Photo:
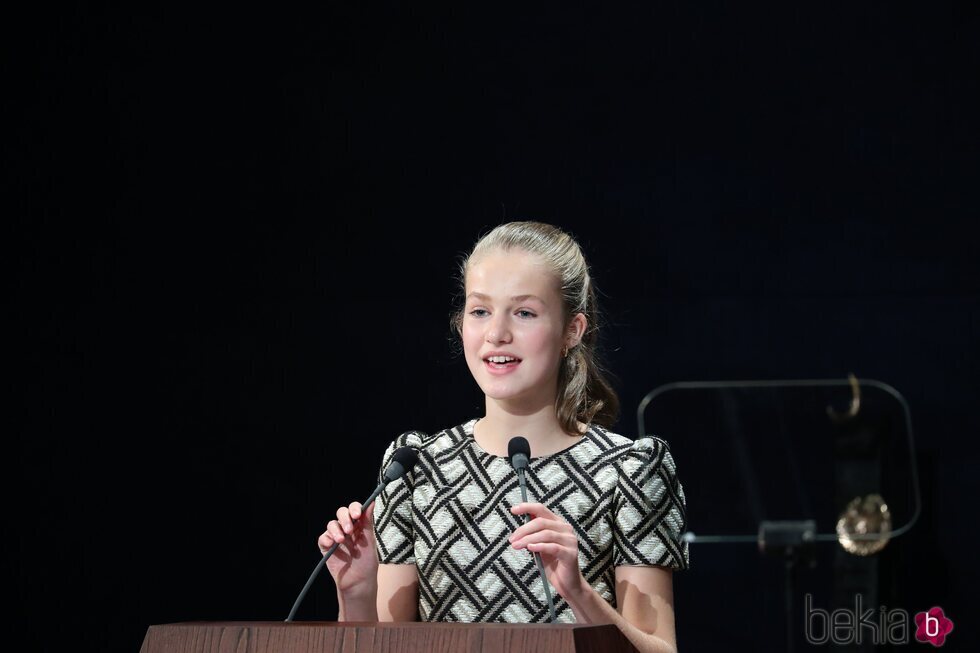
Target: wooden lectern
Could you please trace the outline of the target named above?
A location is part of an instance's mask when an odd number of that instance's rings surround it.
[[[538,624],[528,625],[489,623],[465,624],[449,623],[399,622],[392,623],[346,622],[189,622],[149,626],[140,653],[308,653],[321,652],[342,653],[442,653],[503,652],[564,653],[569,652],[636,653],[636,649],[615,625]]]

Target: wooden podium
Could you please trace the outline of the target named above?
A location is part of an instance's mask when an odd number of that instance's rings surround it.
[[[140,653],[389,653],[511,652],[558,653],[573,652],[600,653],[635,653],[636,649],[615,625],[540,624],[528,625],[489,623],[468,624],[409,622],[385,623],[353,622],[187,622],[149,626]]]

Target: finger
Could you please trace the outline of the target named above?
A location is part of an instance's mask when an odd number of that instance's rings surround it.
[[[337,520],[343,532],[350,533],[353,528],[353,523],[348,507],[340,507],[337,511]]]
[[[363,513],[361,523],[362,521],[364,527],[362,531],[366,537],[369,543],[373,546],[375,541],[374,518],[374,508],[375,504],[372,502]]]
[[[530,534],[547,527],[543,520],[532,520],[527,523],[522,525],[516,529],[509,538],[509,541],[514,542]]]
[[[544,542],[549,541],[558,542],[566,546],[577,544],[577,541],[574,535],[563,531],[549,528],[530,533],[514,540],[513,544],[527,544],[533,542]]]
[[[319,549],[321,554],[325,554],[334,543],[333,538],[326,532],[320,536],[317,541],[317,545]]]
[[[573,534],[554,530],[548,529],[532,533],[515,541],[511,544],[515,548],[523,548],[533,543],[554,542],[566,547],[577,547],[577,540]]]
[[[558,558],[562,558],[566,557],[567,552],[566,548],[557,543],[549,542],[540,542],[538,543],[533,543],[528,545],[528,550],[532,552],[548,555]]]
[[[362,503],[354,501],[350,504],[349,509],[351,519],[357,520],[361,517],[363,510]]]
[[[554,514],[547,507],[540,503],[525,502],[514,505],[511,509],[512,514],[529,514],[532,518],[554,516]]]
[[[337,520],[333,520],[327,524],[327,533],[333,538],[335,542],[342,542],[346,539],[344,534]]]
[[[337,541],[327,533],[323,533],[318,540],[317,544],[321,555],[325,555],[332,547],[334,550],[333,557],[343,560],[347,559],[344,549],[341,545],[341,543]]]
[[[571,527],[565,521],[553,516],[552,518],[541,517],[532,520],[516,528],[511,536],[509,540],[514,541],[531,533],[546,529],[571,532]]]

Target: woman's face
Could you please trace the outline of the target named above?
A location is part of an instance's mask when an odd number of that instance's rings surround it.
[[[465,281],[466,302],[462,322],[462,337],[467,364],[475,380],[486,395],[496,400],[524,404],[534,407],[555,401],[559,367],[563,346],[577,342],[566,336],[563,307],[557,278],[540,258],[523,250],[512,249],[491,251],[470,262]]]

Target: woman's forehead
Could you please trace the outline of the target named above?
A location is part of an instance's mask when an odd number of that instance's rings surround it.
[[[546,300],[558,292],[559,284],[557,276],[540,256],[521,250],[494,250],[471,260],[467,267],[465,285],[467,296],[474,293],[491,298],[513,298],[530,295]]]

